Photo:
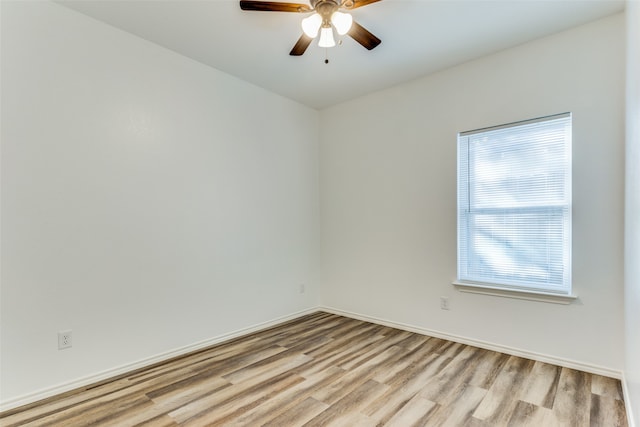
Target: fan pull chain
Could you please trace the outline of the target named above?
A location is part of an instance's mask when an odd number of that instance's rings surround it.
[[[327,64],[329,63],[328,54],[328,48],[325,48],[325,58],[324,63]]]

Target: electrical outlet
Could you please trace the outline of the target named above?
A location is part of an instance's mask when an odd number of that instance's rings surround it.
[[[440,308],[443,310],[450,310],[449,299],[448,297],[442,296],[440,298]]]
[[[72,331],[70,330],[67,330],[63,331],[59,331],[58,334],[58,349],[60,350],[73,347],[72,346]]]
[[[299,292],[302,294],[304,294],[306,290],[305,285],[306,284],[300,284],[299,288]]]

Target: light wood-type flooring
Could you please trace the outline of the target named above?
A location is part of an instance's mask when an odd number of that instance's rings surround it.
[[[620,381],[613,379],[326,313],[318,312],[272,328],[240,338],[182,357],[0,415],[0,426],[264,426],[486,426],[627,426]]]

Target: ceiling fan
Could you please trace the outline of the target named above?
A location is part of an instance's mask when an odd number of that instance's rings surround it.
[[[302,20],[303,33],[291,50],[290,55],[295,56],[302,56],[315,37],[320,33],[319,47],[332,47],[336,45],[333,35],[333,28],[340,35],[348,35],[367,49],[371,50],[380,44],[381,40],[353,20],[350,14],[341,11],[341,9],[347,11],[380,1],[381,0],[309,0],[310,5],[295,3],[252,0],[240,0],[241,10],[254,11],[308,13],[314,13]]]

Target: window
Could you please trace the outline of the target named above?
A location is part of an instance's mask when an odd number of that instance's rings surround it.
[[[537,293],[567,295],[571,294],[571,114],[567,113],[548,117],[461,133],[458,136],[458,284]]]

